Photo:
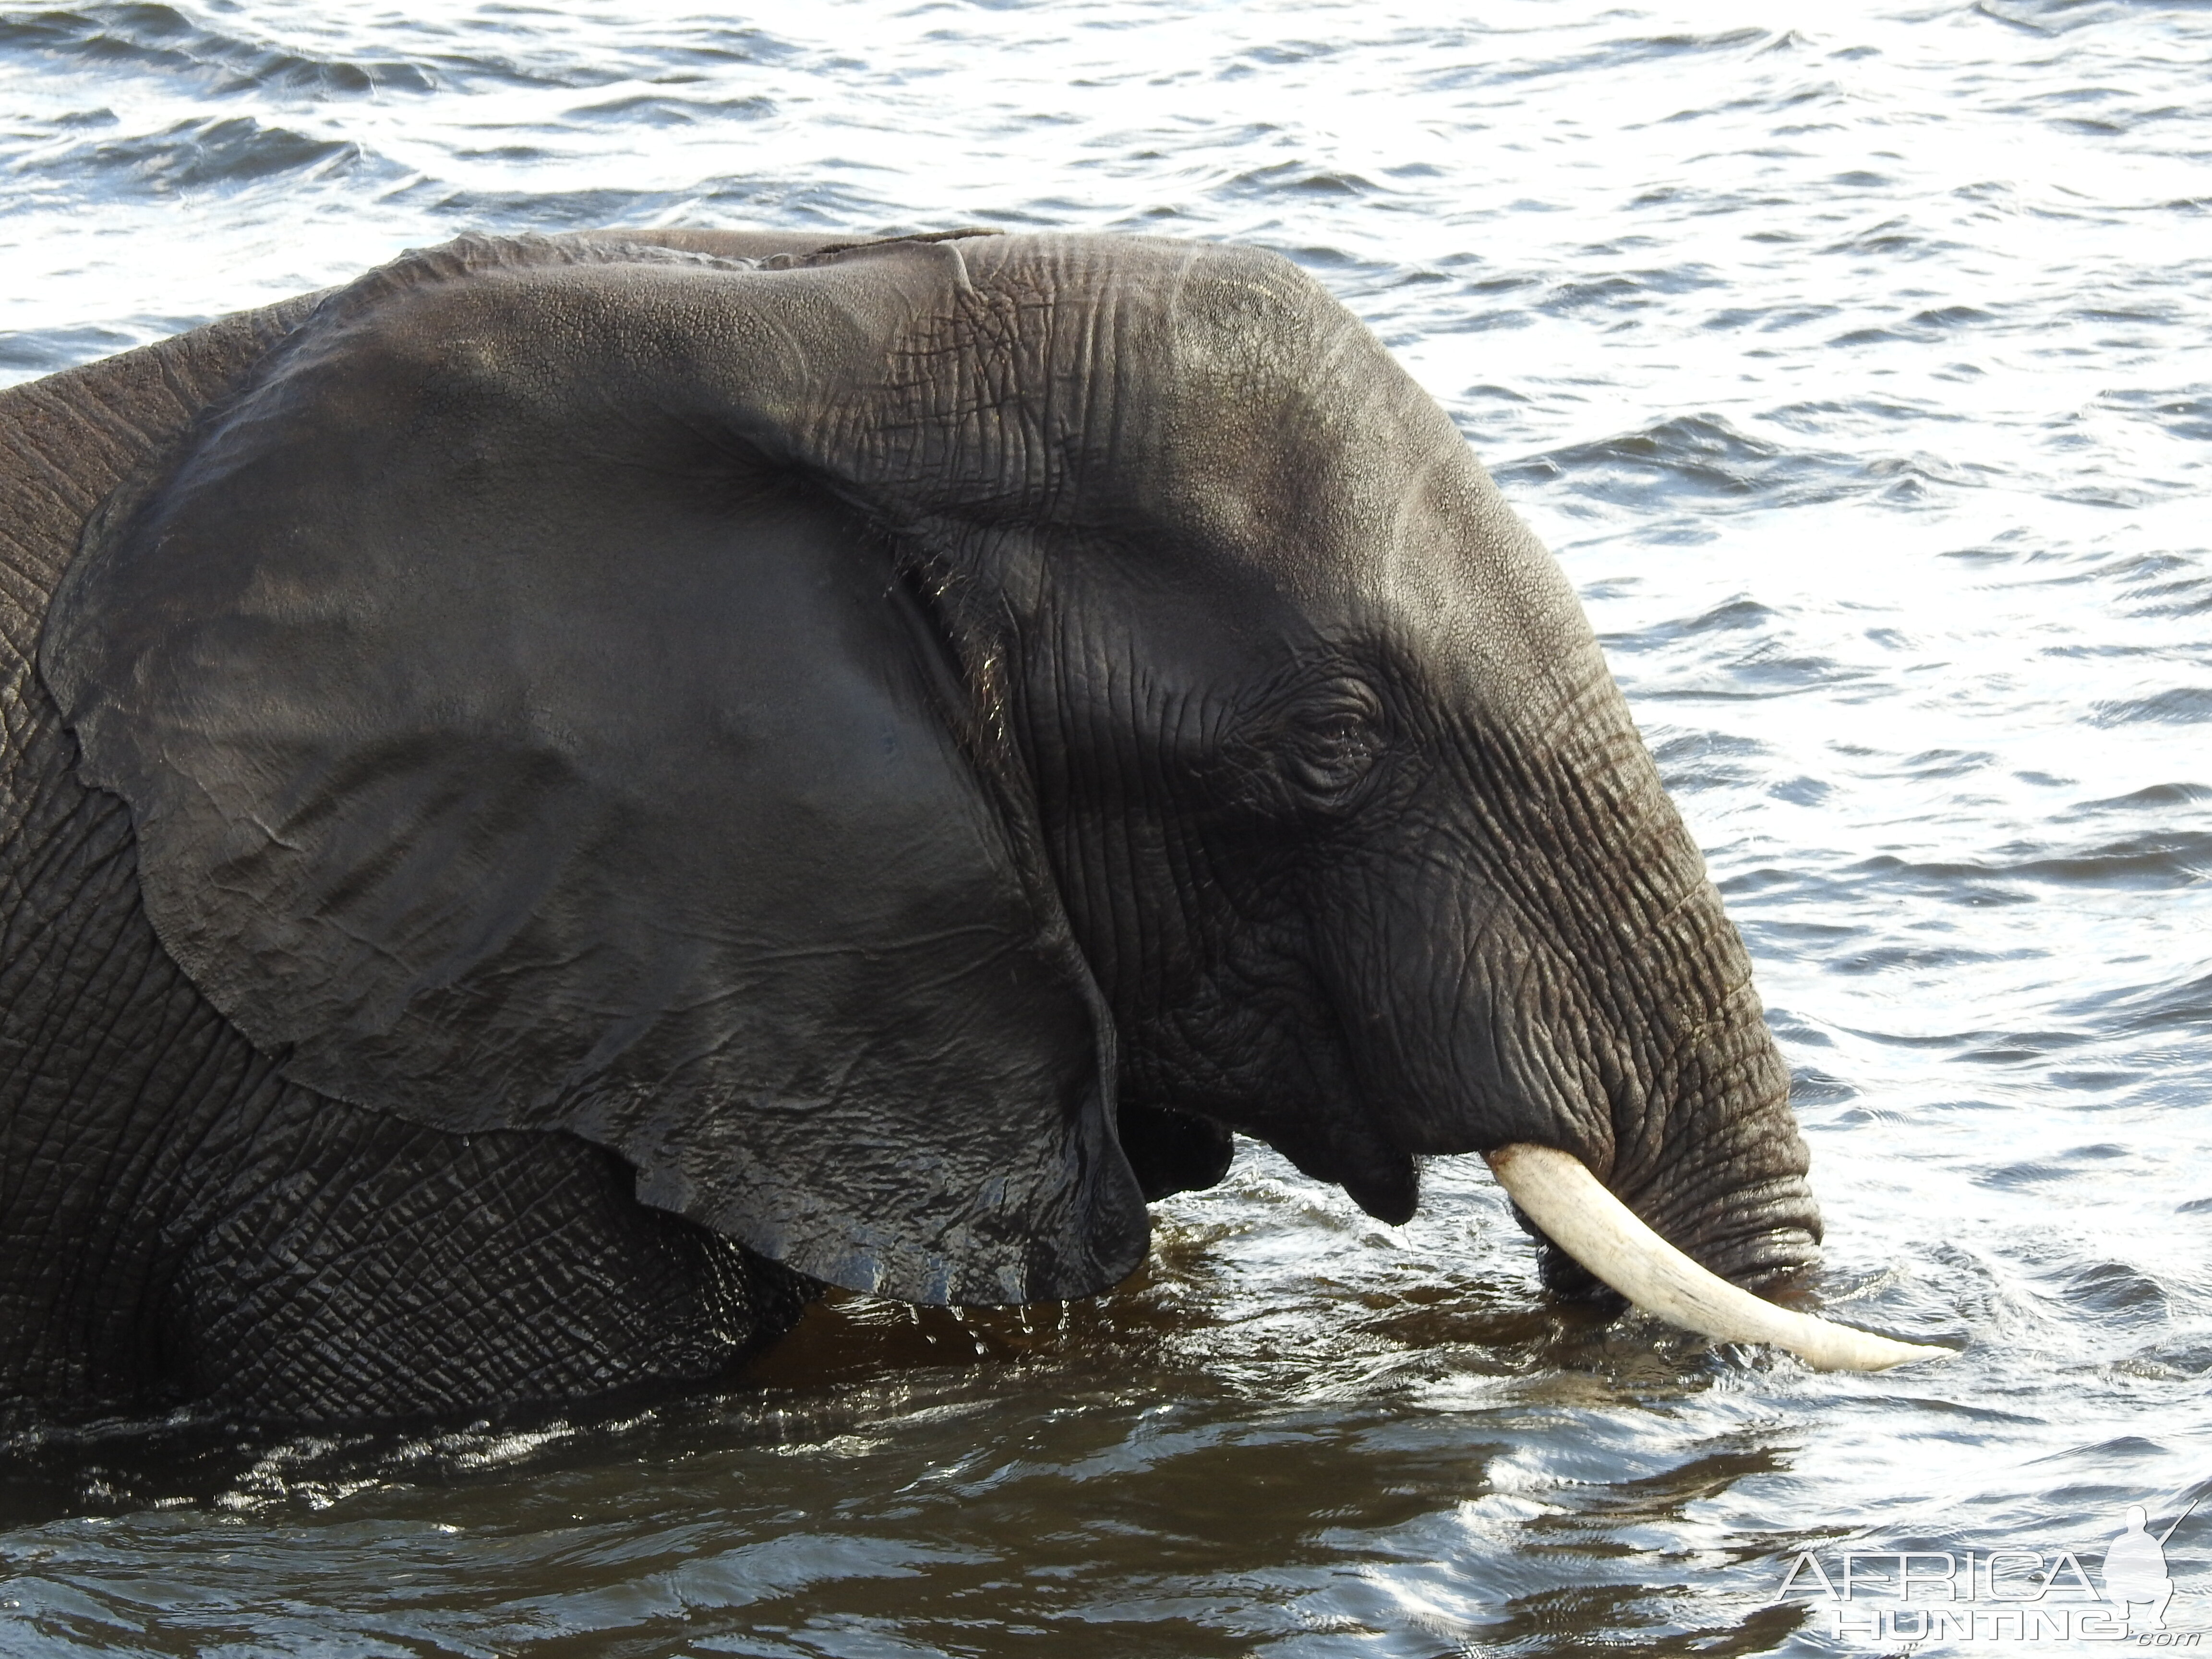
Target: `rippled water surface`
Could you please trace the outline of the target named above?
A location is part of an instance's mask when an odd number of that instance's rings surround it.
[[[252,1446],[172,1434],[10,1445],[0,1458],[0,1652],[343,1656],[1430,1655],[1872,1651],[1778,1582],[1798,1551],[2074,1552],[2092,1572],[2131,1502],[2163,1528],[2212,1476],[2212,10],[2003,0],[1847,15],[1784,0],[1664,5],[813,3],[703,15],[647,4],[340,5],[0,9],[0,376],[21,380],[303,289],[459,231],[672,223],[890,231],[960,224],[1142,229],[1265,244],[1310,267],[1413,367],[1568,567],[1751,947],[1788,1056],[1831,1230],[1824,1292],[1846,1317],[1964,1346],[1946,1366],[1847,1378],[1540,1301],[1529,1249],[1479,1167],[1432,1166],[1422,1215],[1391,1230],[1250,1148],[1224,1188],[1164,1205],[1152,1266],[1098,1303],[967,1320],[854,1301],[821,1310],[748,1389],[623,1419]],[[2174,1629],[2212,1629],[2212,1504],[2171,1536]]]

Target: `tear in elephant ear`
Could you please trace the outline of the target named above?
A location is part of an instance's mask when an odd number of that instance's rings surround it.
[[[1145,1211],[1114,1131],[1111,1029],[1006,792],[957,730],[935,646],[884,544],[826,495],[683,456],[683,427],[607,418],[605,388],[572,408],[534,384],[509,397],[496,371],[426,382],[360,323],[266,374],[125,521],[94,531],[50,613],[41,666],[82,746],[83,777],[131,802],[146,906],[167,948],[217,1007],[308,1087],[441,1128],[564,1130],[617,1151],[639,1170],[639,1194],[827,1281],[918,1301],[992,1303],[1088,1294],[1121,1278],[1145,1250]]]

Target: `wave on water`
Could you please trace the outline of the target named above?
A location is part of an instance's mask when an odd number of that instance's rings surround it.
[[[186,120],[143,137],[91,140],[29,157],[23,167],[66,177],[78,188],[87,174],[100,176],[108,192],[162,195],[254,185],[281,177],[290,187],[356,172],[364,158],[359,145],[347,139],[314,138],[282,125],[265,125],[249,115]]]
[[[129,3],[0,15],[0,52],[50,58],[100,75],[131,70],[189,79],[210,97],[252,93],[338,97],[385,91],[433,92],[441,85],[438,76],[424,64],[398,58],[320,58],[220,30],[167,5]]]

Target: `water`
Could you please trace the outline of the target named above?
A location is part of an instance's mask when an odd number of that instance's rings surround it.
[[[1848,1316],[1965,1345],[1956,1363],[1884,1377],[1840,1377],[1540,1302],[1528,1248],[1478,1168],[1432,1167],[1423,1214],[1394,1231],[1249,1148],[1226,1188],[1164,1205],[1152,1267],[1098,1303],[964,1319],[853,1301],[820,1311],[750,1388],[629,1418],[464,1430],[437,1438],[208,1443],[185,1431],[10,1446],[0,1484],[0,1652],[307,1656],[1427,1655],[1883,1651],[1912,1628],[1831,1635],[1836,1608],[1775,1593],[1797,1552],[2022,1549],[2096,1570],[2129,1503],[2164,1527],[2212,1476],[2212,641],[2205,483],[2212,413],[2212,11],[2185,5],[1936,3],[1852,17],[1783,0],[1668,6],[815,3],[707,17],[647,5],[157,6],[0,11],[0,374],[21,380],[307,289],[459,231],[687,222],[881,232],[963,223],[1153,230],[1266,244],[1309,265],[1413,367],[1568,567],[1759,963],[1831,1223],[1826,1294]],[[2176,1629],[2212,1626],[2212,1509],[2171,1538]],[[2016,1623],[1989,1650],[2110,1652]]]

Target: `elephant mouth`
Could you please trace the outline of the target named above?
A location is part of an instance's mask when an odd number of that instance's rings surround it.
[[[1594,1278],[1645,1311],[1686,1329],[1722,1340],[1765,1344],[1784,1348],[1822,1370],[1877,1370],[1951,1354],[1945,1347],[1905,1343],[1775,1305],[1730,1279],[1741,1270],[1747,1283],[1771,1283],[1811,1263],[1814,1242],[1802,1228],[1773,1227],[1723,1241],[1711,1257],[1729,1279],[1665,1241],[1608,1190],[1571,1154],[1548,1147],[1516,1143],[1485,1155],[1498,1181],[1547,1239]]]

